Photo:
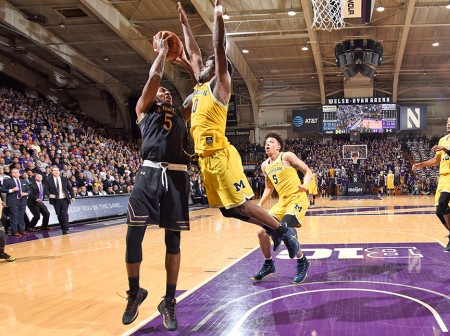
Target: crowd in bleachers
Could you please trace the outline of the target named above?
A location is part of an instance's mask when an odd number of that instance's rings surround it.
[[[433,156],[430,149],[435,142],[424,137],[406,137],[401,139],[389,138],[382,138],[362,139],[359,144],[367,146],[367,159],[358,161],[358,166],[354,165],[352,160],[343,159],[342,149],[344,145],[354,144],[347,140],[322,141],[309,139],[285,139],[285,151],[290,151],[295,153],[317,174],[319,191],[322,196],[346,195],[348,184],[352,182],[358,182],[363,184],[365,194],[388,194],[387,183],[387,176],[391,170],[394,177],[395,190],[391,194],[432,194],[436,191],[438,167],[423,169],[416,174],[412,172],[412,163],[423,161]],[[243,157],[251,153],[256,155],[258,166],[264,159],[264,148],[258,145],[240,143],[235,146],[243,152]],[[261,195],[264,185],[264,180],[261,172],[258,168],[254,173],[249,174],[249,180],[254,189],[255,193]]]
[[[45,178],[51,174],[51,166],[55,165],[59,167],[63,176],[67,177],[77,197],[130,193],[133,187],[136,174],[140,166],[140,144],[136,141],[132,141],[126,132],[113,132],[83,114],[71,112],[62,106],[42,98],[30,97],[14,89],[0,88],[0,184],[9,174],[11,168],[16,167],[25,179],[32,179],[37,172]],[[415,176],[411,170],[411,163],[427,160],[433,155],[429,149],[436,139],[429,140],[425,137],[409,137],[401,140],[391,139],[362,139],[361,144],[367,145],[367,160],[359,160],[357,172],[351,160],[343,160],[342,155],[342,146],[351,144],[345,140],[322,141],[307,139],[286,139],[285,150],[294,152],[314,170],[318,177],[318,186],[323,196],[345,194],[347,186],[350,182],[362,182],[365,187],[365,193],[372,194],[377,192],[386,193],[386,176],[391,170],[395,177],[395,186],[405,194],[430,194],[435,192],[438,168],[421,168]],[[258,197],[264,191],[264,179],[259,167],[265,157],[264,146],[248,142],[234,143],[244,162],[254,162],[258,168],[253,172],[248,174],[249,181]],[[198,168],[194,165],[190,166],[189,172],[191,179],[191,198],[197,202],[206,203],[206,197]]]
[[[30,97],[14,89],[0,88],[0,183],[6,178],[13,167],[18,168],[23,178],[32,179],[35,174],[39,173],[46,179],[51,173],[51,168],[54,164],[59,167],[62,175],[70,179],[71,185],[77,196],[87,196],[130,193],[134,184],[135,176],[140,166],[139,144],[135,141],[131,141],[125,132],[113,132],[83,114],[71,112],[62,106],[45,99]]]

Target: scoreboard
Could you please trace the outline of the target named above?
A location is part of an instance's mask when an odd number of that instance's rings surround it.
[[[397,131],[397,124],[398,112],[396,104],[381,104],[374,103],[370,104],[353,104],[331,105],[322,105],[322,130],[323,134],[347,134],[353,131],[364,133],[390,133],[395,134]]]

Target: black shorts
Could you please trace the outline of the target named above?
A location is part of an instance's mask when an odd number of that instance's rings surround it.
[[[131,193],[128,205],[127,224],[132,225],[158,225],[163,228],[174,231],[189,230],[189,211],[188,207],[189,189],[189,177],[186,171],[167,170],[168,191],[162,183],[162,169],[142,166],[137,175],[135,184]]]

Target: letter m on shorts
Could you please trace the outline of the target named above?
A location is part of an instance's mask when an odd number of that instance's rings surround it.
[[[245,188],[245,186],[243,180],[240,180],[239,183],[234,183],[234,187],[236,188],[236,192],[239,192],[241,188]]]

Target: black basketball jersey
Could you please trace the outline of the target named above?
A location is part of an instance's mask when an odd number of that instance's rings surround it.
[[[143,118],[139,123],[142,139],[142,146],[141,155],[144,160],[150,160],[154,162],[165,162],[179,164],[189,164],[189,156],[184,152],[187,151],[188,139],[186,125],[181,113],[180,109],[172,107],[168,105],[160,105],[155,102]]]

